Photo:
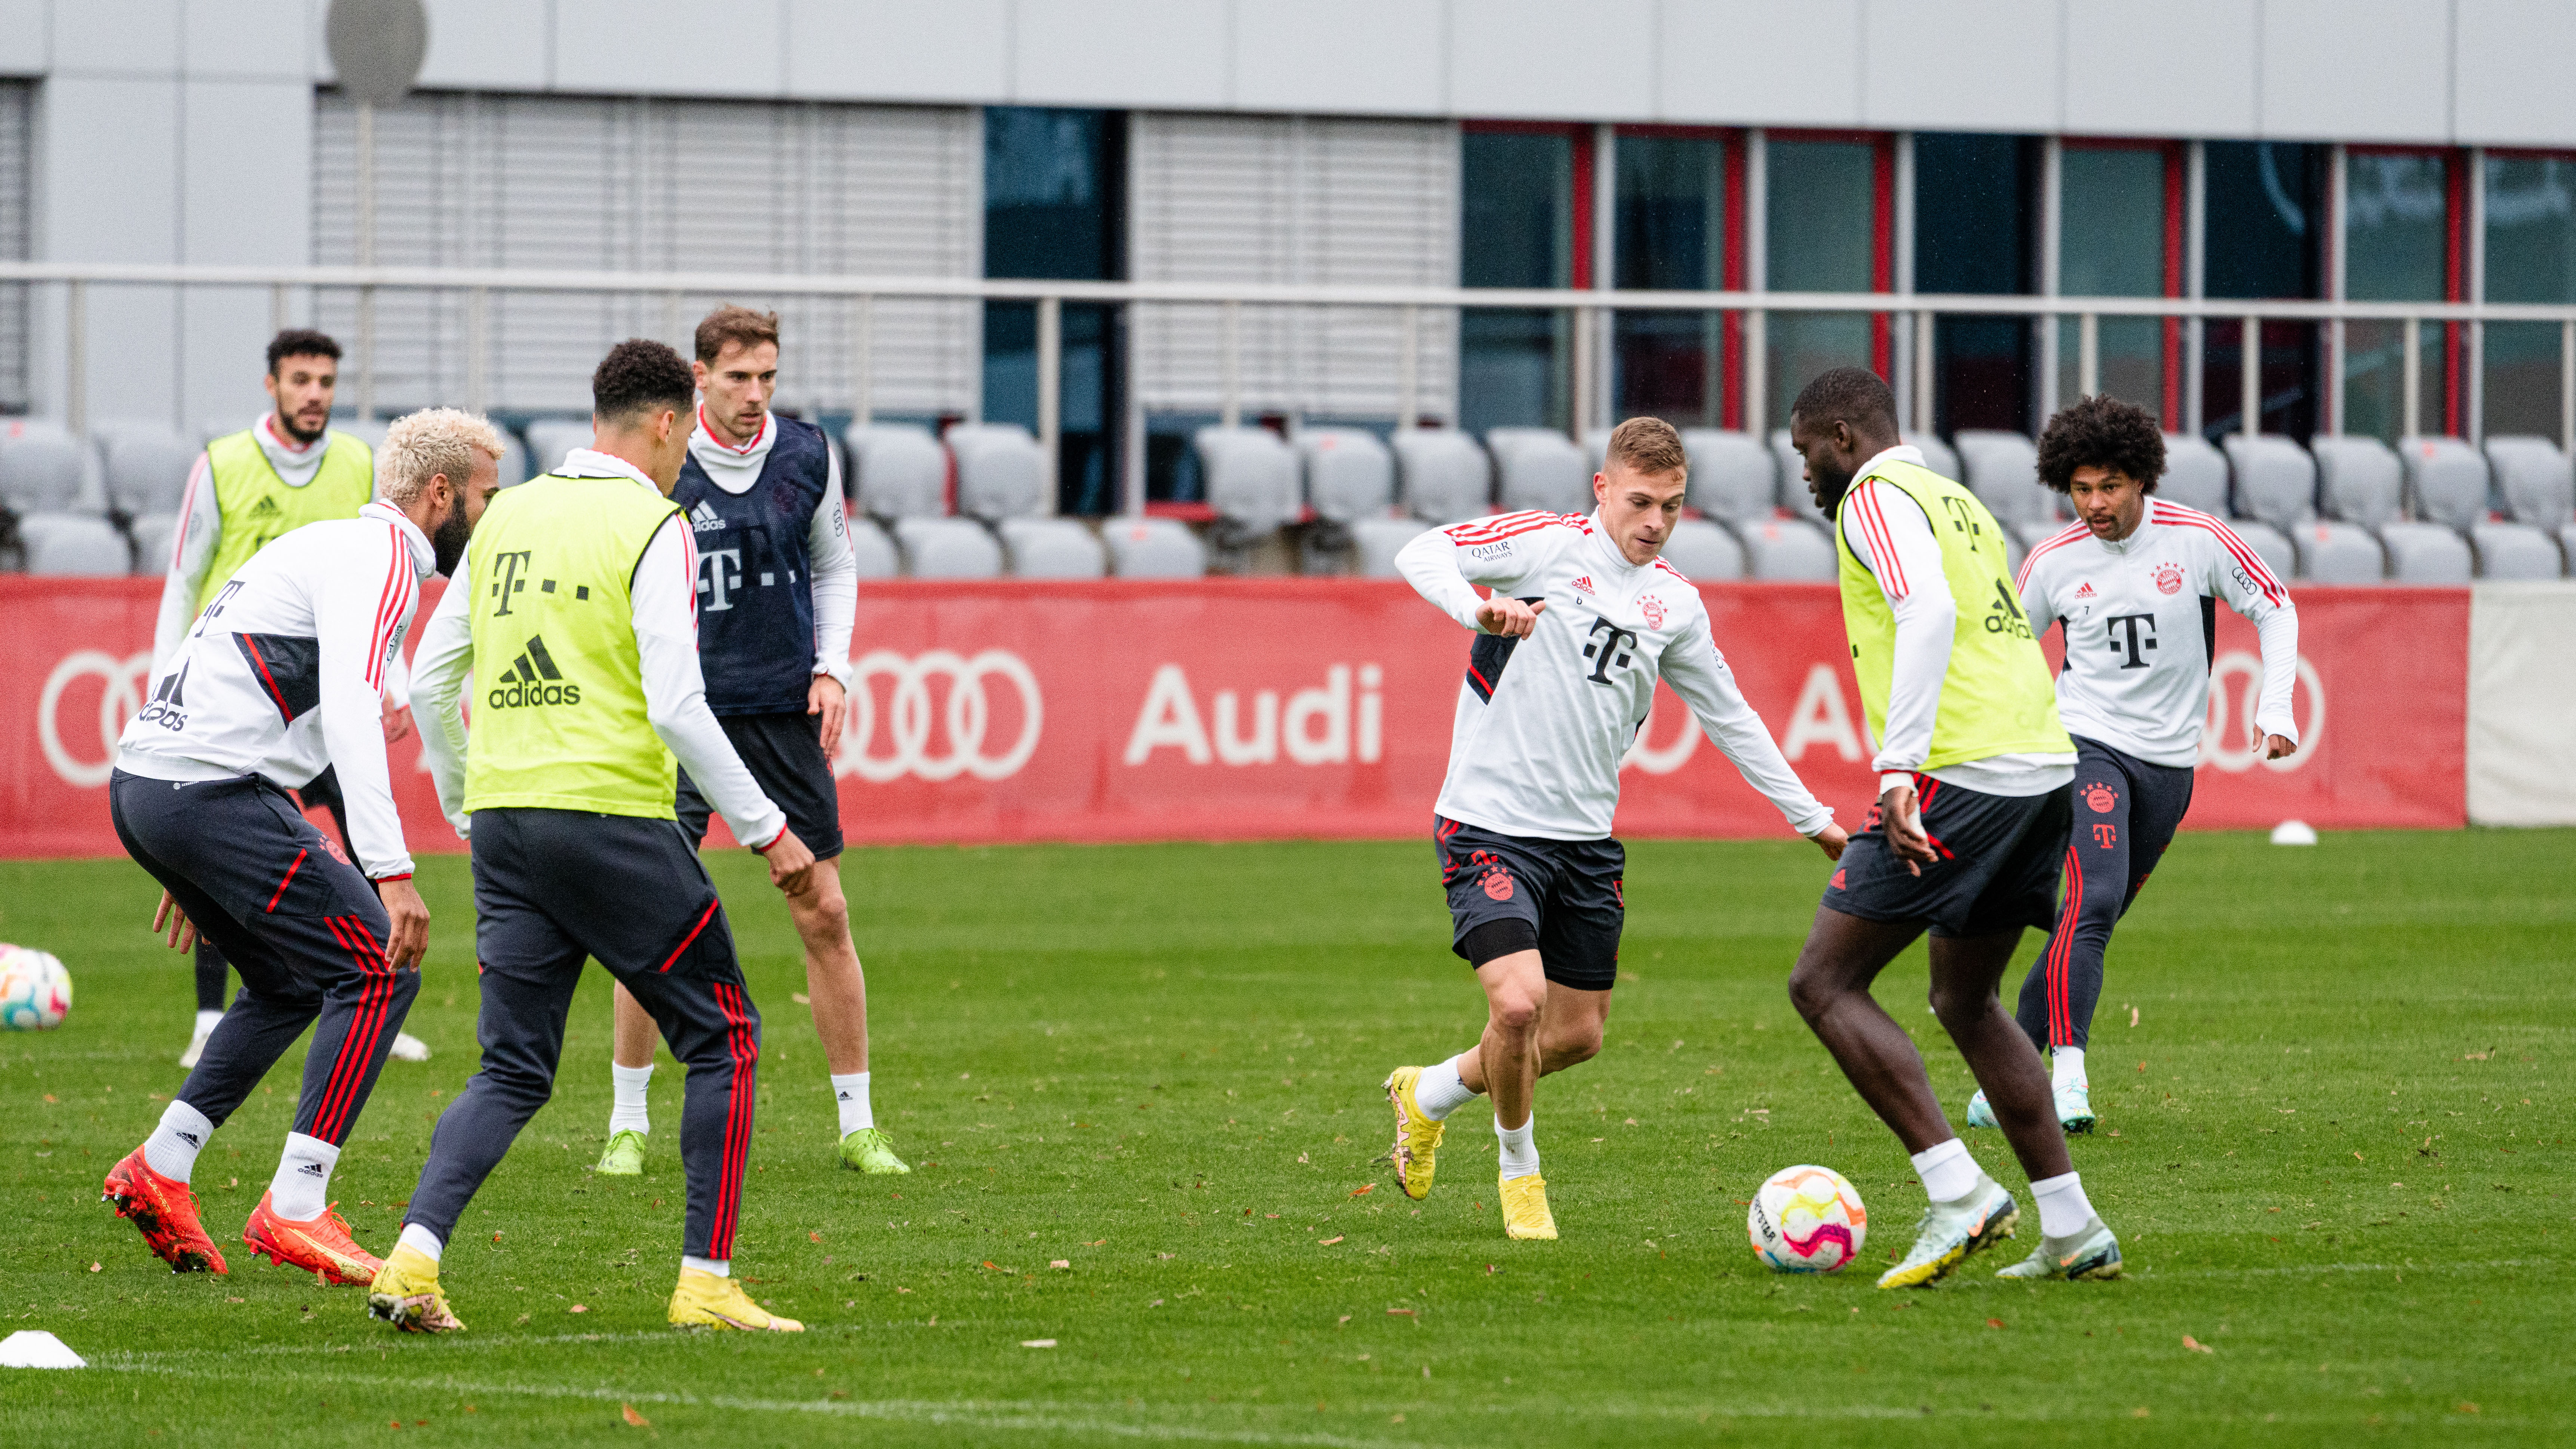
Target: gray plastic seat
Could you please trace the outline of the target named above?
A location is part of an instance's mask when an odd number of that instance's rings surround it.
[[[1204,544],[1184,525],[1168,518],[1116,518],[1103,525],[1102,538],[1110,553],[1114,574],[1121,578],[1195,579],[1203,575],[1207,566]]]
[[[1032,516],[1045,512],[1047,464],[1042,447],[1028,430],[1016,424],[959,424],[949,429],[945,440],[957,464],[957,513],[987,520]]]
[[[92,431],[100,450],[105,495],[111,506],[125,516],[137,518],[175,512],[182,499],[189,475],[200,452],[169,425],[147,421],[121,421],[102,424]]]
[[[1081,522],[1068,518],[1020,518],[1005,520],[997,526],[1011,576],[1023,578],[1062,579],[1098,579],[1106,574],[1106,558],[1100,541]]]
[[[1961,454],[1934,434],[1905,431],[1900,433],[1900,440],[1903,444],[1915,447],[1924,455],[1926,468],[1955,482],[1967,483]]]
[[[504,450],[497,462],[497,475],[502,488],[513,487],[533,476],[528,451],[523,441],[513,431],[497,427],[504,445]]]
[[[48,514],[87,510],[94,507],[86,485],[90,455],[61,425],[38,419],[12,419],[0,428],[0,506],[20,515]]]
[[[1482,447],[1465,434],[1451,430],[1414,429],[1397,432],[1391,445],[1396,461],[1399,499],[1407,512],[1434,523],[1454,523],[1486,515],[1491,509],[1493,486],[1491,461]]]
[[[1659,555],[1694,583],[1743,578],[1746,566],[1745,549],[1735,536],[1717,524],[1703,520],[1685,519],[1678,521]]]
[[[2365,435],[2320,435],[2313,437],[2309,445],[2318,473],[2318,510],[2325,517],[2375,530],[2399,518],[2402,514],[2404,474],[2398,456],[2377,438]]]
[[[1376,435],[1363,429],[1323,427],[1300,430],[1292,440],[1302,469],[1305,502],[1320,519],[1341,524],[1385,515],[1395,497],[1395,456]]]
[[[857,577],[862,580],[890,579],[900,576],[900,557],[894,543],[877,523],[862,516],[849,519],[849,535]]]
[[[2316,469],[2313,457],[2286,436],[2267,435],[2230,435],[2223,448],[2230,464],[2234,487],[2233,512],[2238,516],[2257,519],[2288,532],[2315,515]]]
[[[1781,495],[1777,460],[1760,442],[1745,432],[1713,429],[1687,429],[1680,434],[1689,462],[1688,503],[1712,517],[1736,523],[1771,517]]]
[[[1773,429],[1767,441],[1775,469],[1775,500],[1781,505],[1795,509],[1811,499],[1804,478],[1804,462],[1792,445],[1790,432],[1787,428]]]
[[[2532,524],[2489,522],[2473,525],[2469,533],[2478,578],[2494,580],[2550,580],[2560,578],[2565,572],[2563,553],[2556,537]]]
[[[2382,582],[2387,571],[2381,542],[2356,525],[2312,520],[2289,530],[2297,555],[2299,577],[2326,584],[2362,584]]]
[[[32,576],[123,576],[133,571],[134,557],[125,539],[105,518],[85,513],[47,513],[26,515],[19,520],[19,535],[23,546],[26,572]]]
[[[2228,525],[2254,552],[2276,579],[2289,579],[2297,574],[2297,552],[2288,535],[2268,524],[2255,520],[2236,520]]]
[[[367,444],[371,452],[381,447],[389,433],[391,419],[360,419],[353,416],[348,417],[334,416],[328,424],[328,431],[352,437]]]
[[[172,546],[177,526],[176,511],[135,517],[132,521],[128,533],[134,551],[134,572],[141,575],[163,575],[170,567]]]
[[[1838,562],[1834,546],[1823,526],[1798,518],[1773,518],[1745,525],[1741,534],[1747,557],[1746,578],[1769,581],[1798,580],[1831,581],[1837,576]]]
[[[2229,467],[2225,455],[2196,434],[2165,433],[2163,437],[2166,449],[2166,470],[2155,496],[2223,518],[2228,515]]]
[[[2484,448],[2508,518],[2553,533],[2576,518],[2576,464],[2549,439],[2526,436],[2488,438]]]
[[[937,517],[947,514],[948,451],[926,426],[899,424],[852,426],[843,435],[845,451],[851,462],[849,487],[861,513],[880,518]]]
[[[1486,442],[1495,464],[1498,506],[1505,512],[1531,510],[1588,515],[1595,503],[1590,485],[1594,470],[1587,464],[1582,448],[1563,433],[1547,428],[1500,427],[1487,430]]]
[[[1433,525],[1412,518],[1380,517],[1356,520],[1349,525],[1353,549],[1354,572],[1362,578],[1391,578],[1400,576],[1393,560],[1398,551]]]
[[[560,467],[566,455],[573,449],[590,447],[594,439],[593,428],[587,419],[539,419],[526,424],[523,431],[533,476],[554,471]]]
[[[972,520],[960,518],[908,518],[895,521],[892,532],[901,549],[908,576],[919,578],[984,579],[1001,576],[1004,562],[1001,545],[990,532]]]
[[[1205,497],[1236,543],[1266,535],[1299,517],[1303,503],[1298,454],[1275,432],[1259,426],[1209,427],[1199,428],[1192,438],[1205,487]]]
[[[2404,464],[2406,491],[2412,515],[2459,531],[2488,518],[2492,480],[2484,457],[2460,438],[2435,436],[2401,438],[2397,449]]]
[[[2020,558],[2043,544],[2080,525],[2059,520],[2041,522],[2003,523],[2009,545],[2008,552],[2013,570],[2018,573]]]
[[[2035,444],[2019,433],[1970,429],[1957,432],[1953,438],[1968,477],[1962,480],[2001,523],[2045,523],[2058,517],[2058,498],[2037,481]]]
[[[2457,530],[2432,522],[2396,521],[2378,530],[2386,558],[2386,573],[2390,582],[2419,585],[2467,585],[2474,575],[2474,557],[2468,540]]]

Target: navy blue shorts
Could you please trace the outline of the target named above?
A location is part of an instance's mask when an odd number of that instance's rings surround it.
[[[1917,774],[1915,779],[1922,825],[1938,858],[1916,875],[1889,848],[1877,805],[1870,808],[1866,829],[1852,836],[1823,897],[1822,905],[1847,914],[1878,922],[1927,924],[1935,937],[1976,937],[2025,926],[2047,931],[2054,925],[2057,885],[2071,819],[2071,791],[2067,786],[2028,797],[1987,795]]]
[[[788,826],[818,859],[831,859],[844,851],[837,788],[831,764],[820,745],[820,717],[800,712],[717,717],[740,759],[767,796],[783,811]],[[712,810],[684,769],[678,775],[675,810],[678,822],[693,844],[703,844]]]
[[[1467,939],[1481,925],[1518,920],[1534,935],[1547,981],[1580,990],[1605,991],[1614,987],[1624,915],[1624,849],[1616,839],[1570,841],[1509,836],[1435,816],[1435,841],[1453,921],[1453,951],[1476,966]]]

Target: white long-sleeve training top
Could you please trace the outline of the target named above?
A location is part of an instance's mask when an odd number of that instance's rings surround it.
[[[706,703],[695,628],[697,563],[691,529],[666,522],[650,540],[635,573],[629,597],[648,721],[740,842],[765,849],[786,827],[784,814],[758,787]],[[460,583],[447,589],[425,630],[413,664],[415,706],[441,807],[460,838],[470,838],[470,822],[463,808],[467,728],[458,708],[473,664],[467,588]],[[649,477],[623,459],[577,447],[554,472],[571,477],[620,477],[663,496]]]
[[[393,798],[380,716],[383,693],[413,619],[420,585],[436,568],[432,545],[399,509],[372,501],[355,518],[310,524],[270,542],[220,589],[156,675],[152,696],[120,737],[118,766],[129,774],[176,783],[257,775],[286,788],[302,788],[327,767],[336,767],[356,863],[374,880],[408,877],[413,868]]]
[[[1921,505],[1900,489],[1866,475],[1889,459],[1924,466],[1920,450],[1900,445],[1877,454],[1863,466],[1840,508],[1837,522],[1854,553],[1875,578],[1895,617],[1893,666],[1883,739],[1874,762],[1883,790],[1910,782],[1928,757],[1955,637],[1957,606],[1947,585],[1940,547]],[[1935,780],[1982,793],[2015,797],[2041,794],[2072,782],[2075,754],[2009,753],[1927,771]]]
[[[2211,686],[2217,605],[2222,601],[2256,626],[2264,677],[2253,719],[2258,730],[2298,741],[2292,706],[2298,655],[2298,619],[2288,591],[2233,529],[2210,514],[2149,496],[2138,528],[2119,542],[2102,541],[2080,522],[2036,547],[2024,561],[2018,588],[2033,631],[2063,623],[2067,661],[2056,682],[2061,720],[2070,733],[2101,742],[2151,764],[2188,769],[2198,763]],[[2248,741],[2219,740],[2220,748],[2243,749]]]
[[[857,567],[848,532],[847,513],[838,453],[827,448],[828,485],[807,524],[807,541],[815,632],[814,674],[827,674],[847,688],[851,664],[850,645],[854,625]],[[707,428],[703,405],[689,448],[714,486],[735,497],[748,492],[759,479],[778,433],[774,418],[765,412],[760,432],[751,443],[738,447],[724,441]]]
[[[1813,836],[1832,822],[1832,811],[1810,794],[1744,697],[1713,638],[1704,605],[1692,584],[1666,562],[1630,565],[1594,516],[1524,511],[1423,533],[1398,552],[1396,565],[1419,592],[1460,624],[1477,631],[1478,584],[1513,597],[1547,601],[1531,635],[1516,641],[1479,633],[1458,698],[1448,770],[1435,806],[1438,815],[1511,836],[1588,841],[1611,836],[1619,797],[1619,763],[1646,722],[1658,677],[1671,684],[1711,740],[1802,835]]]

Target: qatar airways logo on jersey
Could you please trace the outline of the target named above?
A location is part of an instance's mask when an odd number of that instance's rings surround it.
[[[1122,757],[1128,766],[1143,766],[1167,749],[1177,750],[1188,765],[1273,765],[1284,754],[1289,762],[1304,766],[1380,763],[1383,756],[1382,668],[1372,663],[1328,665],[1321,685],[1295,689],[1284,700],[1277,690],[1256,690],[1248,699],[1236,689],[1214,691],[1203,711],[1182,666],[1166,662],[1155,671]]]

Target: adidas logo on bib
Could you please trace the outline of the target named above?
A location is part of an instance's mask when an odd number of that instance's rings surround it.
[[[691,511],[689,515],[693,532],[700,533],[723,530],[727,525],[726,521],[711,508],[706,500],[701,499]]]
[[[495,709],[560,704],[579,704],[581,696],[578,684],[562,682],[563,676],[540,637],[532,634],[523,650],[487,695],[487,704]]]

